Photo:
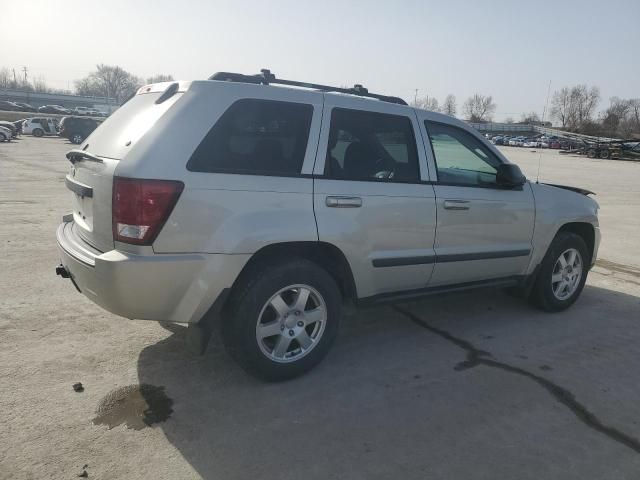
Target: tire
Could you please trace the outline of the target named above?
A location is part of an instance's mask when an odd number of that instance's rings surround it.
[[[263,265],[255,269],[235,287],[224,315],[222,327],[222,338],[226,349],[245,371],[259,378],[269,381],[280,381],[290,379],[309,371],[324,358],[334,341],[338,331],[341,303],[340,292],[332,276],[316,264],[304,259],[293,259],[280,264]],[[308,299],[302,307],[294,305],[303,291],[308,292]]]
[[[596,158],[596,151],[592,149],[589,149],[587,153],[588,158]]]
[[[0,142],[4,142],[8,139],[6,137],[3,133],[0,133]]]
[[[70,136],[70,139],[71,143],[76,144],[80,144],[82,143],[84,139],[82,135],[79,133],[75,133]]]
[[[531,302],[540,309],[550,312],[555,312],[564,310],[573,304],[581,294],[587,277],[590,257],[585,241],[578,235],[568,232],[559,232],[552,242],[541,264],[530,298]],[[574,278],[577,271],[575,261],[570,269],[563,269],[561,255],[565,257],[565,264],[570,257],[572,252],[576,252],[576,257],[580,263],[580,272],[578,278]],[[561,283],[565,281],[566,289],[562,289]]]
[[[599,156],[601,159],[605,159],[609,158],[609,151],[605,149],[606,150],[601,150]]]
[[[42,129],[38,128],[37,128],[33,130],[32,134],[36,137],[42,137],[44,136],[44,132]]]

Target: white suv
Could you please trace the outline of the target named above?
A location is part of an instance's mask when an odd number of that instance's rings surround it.
[[[29,134],[37,137],[41,137],[47,135],[58,135],[58,122],[56,118],[42,117],[37,117],[35,118],[28,118],[23,121],[22,130],[23,134]]]
[[[187,323],[206,340],[214,318],[221,318],[224,345],[246,370],[267,379],[287,379],[311,368],[323,358],[335,338],[343,301],[367,304],[406,299],[481,286],[514,287],[547,311],[565,309],[578,298],[596,255],[600,237],[596,203],[585,190],[527,182],[518,169],[476,131],[453,117],[409,107],[399,98],[371,94],[360,86],[346,89],[276,79],[269,71],[254,76],[220,72],[207,81],[173,82],[145,86],[86,139],[80,148],[66,154],[72,164],[66,178],[73,209],[56,231],[62,263],[56,270],[95,303],[123,317]]]

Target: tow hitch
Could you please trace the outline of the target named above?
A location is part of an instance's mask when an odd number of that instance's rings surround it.
[[[55,269],[56,275],[60,276],[63,278],[71,278],[70,272],[61,264],[55,267]]]
[[[59,265],[55,267],[55,269],[56,275],[60,276],[65,279],[70,279],[77,291],[81,293],[81,291],[70,272],[64,265],[60,264]]]

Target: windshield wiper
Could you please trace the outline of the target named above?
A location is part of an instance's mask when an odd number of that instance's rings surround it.
[[[74,149],[67,152],[66,157],[73,164],[80,160],[87,160],[96,162],[103,163],[103,160],[99,157],[95,155],[85,151],[77,149]]]

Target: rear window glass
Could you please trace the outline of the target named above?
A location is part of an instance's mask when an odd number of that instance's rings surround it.
[[[131,147],[126,144],[135,144],[143,135],[147,133],[169,108],[183,95],[180,91],[160,104],[154,103],[163,92],[156,92],[136,95],[119,108],[92,133],[89,142],[88,151],[96,155],[114,159],[121,159]]]
[[[312,105],[268,100],[246,99],[237,101],[226,111],[208,133],[193,154],[187,165],[188,170],[202,172],[284,175],[299,174],[306,151],[313,109]]]

